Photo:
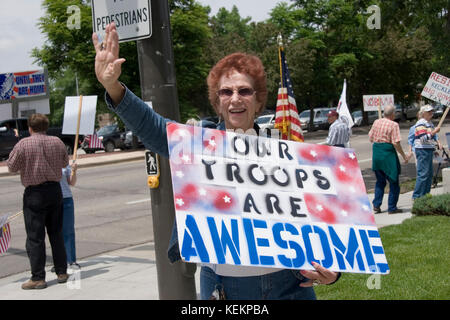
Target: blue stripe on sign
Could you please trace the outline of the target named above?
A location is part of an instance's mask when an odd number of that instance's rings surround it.
[[[373,253],[376,254],[384,254],[384,251],[382,247],[380,246],[372,246]]]
[[[389,268],[387,263],[377,263],[378,270],[382,273],[388,273],[386,272],[390,269]]]
[[[380,236],[377,230],[368,230],[368,236],[371,238],[380,238]]]
[[[264,238],[257,238],[257,245],[263,247],[268,247],[270,246],[269,243],[268,239]]]

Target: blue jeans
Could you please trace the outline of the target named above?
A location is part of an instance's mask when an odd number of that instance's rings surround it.
[[[417,175],[415,188],[413,194],[413,199],[421,197],[430,192],[432,183],[433,173],[433,149],[425,149],[415,148],[416,162],[416,169]]]
[[[73,198],[72,197],[68,198],[63,198],[63,233],[65,249],[66,249],[67,261],[68,264],[76,262],[75,236],[74,219],[74,205]]]
[[[211,268],[207,267],[202,267],[200,277],[200,292],[202,300],[208,300],[211,296],[217,285],[222,285],[227,300],[259,300],[263,299],[274,300],[315,300],[316,296],[313,287],[302,288],[298,286],[302,282],[308,281],[308,279],[302,276],[298,270],[287,269],[280,271],[260,276],[241,277],[223,276],[217,276]]]
[[[375,194],[373,202],[373,206],[380,209],[383,199],[385,186],[389,180],[389,187],[390,189],[388,199],[388,211],[391,212],[396,210],[400,192],[399,180],[397,177],[397,181],[394,181],[387,176],[383,171],[379,170],[374,170],[376,177]]]

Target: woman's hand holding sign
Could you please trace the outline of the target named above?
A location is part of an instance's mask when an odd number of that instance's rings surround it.
[[[314,262],[310,263],[313,265],[316,271],[302,270],[301,274],[310,280],[306,282],[300,284],[301,287],[309,287],[320,284],[331,284],[337,281],[339,275],[340,274],[329,270]]]
[[[125,90],[118,80],[121,73],[121,65],[125,62],[125,58],[119,58],[119,39],[115,24],[113,23],[107,25],[105,38],[100,44],[97,34],[93,32],[92,39],[96,51],[95,64],[95,70],[97,79],[104,87],[110,96],[115,105],[119,104],[125,94]]]

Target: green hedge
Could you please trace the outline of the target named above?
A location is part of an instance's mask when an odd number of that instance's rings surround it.
[[[415,200],[412,210],[412,214],[423,216],[428,215],[439,215],[450,216],[450,193],[438,195],[433,196],[429,194]]]

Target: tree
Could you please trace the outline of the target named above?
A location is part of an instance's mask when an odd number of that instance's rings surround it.
[[[207,114],[209,110],[209,103],[207,97],[206,78],[210,69],[205,52],[208,52],[207,47],[212,34],[208,24],[208,15],[209,9],[191,0],[186,0],[179,3],[176,1],[172,3],[171,10],[171,22],[177,84],[180,105],[181,117],[184,122],[188,118],[195,117],[200,113]]]
[[[90,1],[82,0],[43,0],[42,5],[45,9],[45,15],[41,17],[38,24],[42,33],[46,34],[47,39],[42,48],[33,48],[32,56],[39,65],[47,68],[53,84],[61,84],[72,85],[69,78],[76,72],[80,83],[85,84],[79,94],[103,96],[104,90],[96,79],[94,68],[95,52],[91,39],[92,31],[92,19]],[[127,60],[122,71],[121,79],[135,94],[140,95],[139,71],[135,41],[120,44],[121,56]],[[79,27],[69,29],[67,23],[73,13],[67,9],[72,5],[80,8],[80,22]],[[52,113],[50,117],[52,122],[58,123],[59,115],[63,113],[60,109],[65,106],[57,99],[50,99]],[[69,91],[75,94],[72,90],[60,86],[51,89],[52,95],[57,95]],[[103,99],[98,99],[97,113],[109,112]],[[72,78],[72,82],[74,85],[76,79]],[[58,101],[57,105],[51,104]]]

